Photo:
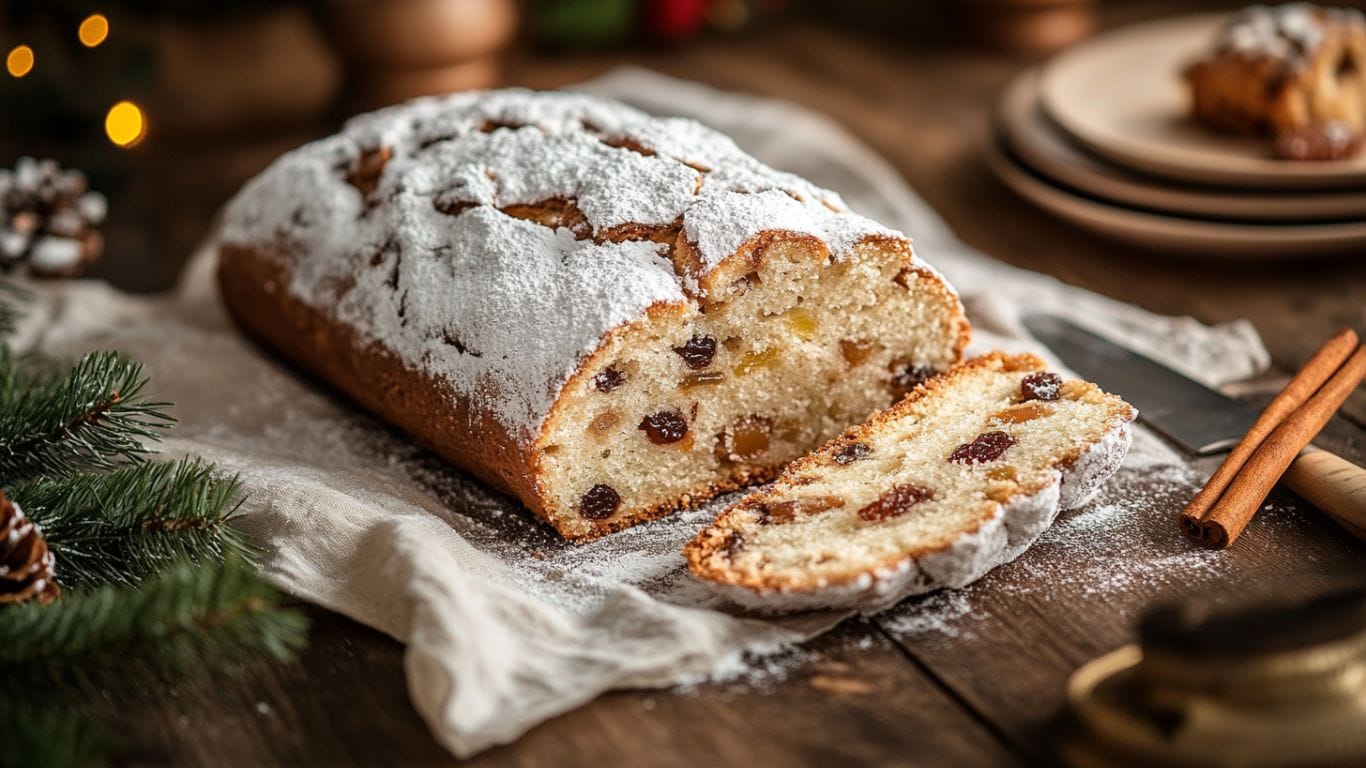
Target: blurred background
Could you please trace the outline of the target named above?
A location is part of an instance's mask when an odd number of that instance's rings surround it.
[[[827,112],[887,156],[951,222],[971,212],[971,198],[998,187],[974,162],[995,95],[1013,74],[1098,29],[1194,9],[1236,8],[1238,4],[1151,0],[839,0],[38,0],[6,0],[0,4],[0,51],[7,61],[0,79],[0,167],[12,167],[19,156],[49,157],[83,172],[109,202],[104,257],[92,272],[132,291],[167,288],[227,197],[281,151],[332,132],[349,114],[423,94],[504,85],[548,88],[570,84],[623,64],[635,64],[725,87],[784,97]],[[1028,251],[997,256],[1030,263]]]

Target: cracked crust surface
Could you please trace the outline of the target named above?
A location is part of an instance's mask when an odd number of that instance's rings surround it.
[[[994,353],[966,362],[918,387],[910,396],[786,468],[773,486],[758,490],[725,510],[684,549],[691,573],[724,596],[745,607],[770,612],[836,607],[876,611],[910,594],[970,583],[997,565],[1020,555],[1051,523],[1059,511],[1083,505],[1121,464],[1131,439],[1132,406],[1086,382],[1055,380],[1056,400],[1025,395],[1025,379],[1043,372],[1044,363],[1035,356]],[[981,439],[989,433],[1002,433],[1010,439]],[[992,442],[1007,446],[998,453],[990,449]]]
[[[886,403],[920,378],[956,362],[970,331],[957,296],[937,273],[913,254],[908,238],[848,211],[836,195],[754,161],[721,135],[691,121],[653,118],[616,103],[581,95],[510,90],[422,100],[354,119],[342,133],[287,154],[244,188],[225,212],[219,281],[229,309],[246,330],[457,464],[516,497],[569,538],[591,538],[762,478]]]

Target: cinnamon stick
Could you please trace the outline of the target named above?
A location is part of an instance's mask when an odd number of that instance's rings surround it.
[[[1323,344],[1269,404],[1243,438],[1228,455],[1198,494],[1185,506],[1179,518],[1179,527],[1189,537],[1199,542],[1204,536],[1203,519],[1256,450],[1286,417],[1303,404],[1332,376],[1358,345],[1358,336],[1351,328],[1343,328]]]
[[[1202,522],[1202,543],[1213,548],[1226,548],[1239,536],[1275,484],[1301,451],[1318,433],[1366,376],[1366,347],[1359,346],[1351,356],[1312,397],[1288,416],[1255,451]]]

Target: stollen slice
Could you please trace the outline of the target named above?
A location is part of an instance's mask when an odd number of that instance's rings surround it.
[[[1028,548],[1061,511],[1083,506],[1122,462],[1130,446],[1134,407],[1088,382],[1063,379],[1036,356],[994,353],[967,361],[920,385],[906,398],[790,465],[774,484],[750,494],[727,508],[684,549],[691,573],[733,602],[764,613],[824,608],[879,610],[906,596],[939,588],[965,586]]]

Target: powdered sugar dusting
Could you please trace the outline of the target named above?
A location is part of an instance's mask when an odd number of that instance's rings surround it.
[[[641,318],[651,305],[692,303],[699,274],[678,275],[670,258],[671,244],[621,232],[626,225],[681,232],[691,240],[704,274],[760,231],[777,229],[816,235],[838,257],[867,235],[901,236],[845,209],[837,195],[755,161],[726,137],[688,119],[657,119],[610,100],[579,94],[505,90],[422,99],[356,118],[339,134],[286,154],[244,188],[224,214],[223,243],[257,249],[280,259],[292,294],[384,346],[412,366],[448,380],[454,393],[491,412],[515,439],[530,442],[566,380],[609,330]],[[552,203],[569,206],[583,221],[527,221],[503,209]]]
[[[1248,56],[1264,56],[1274,58],[1295,66],[1302,65],[1326,37],[1326,24],[1349,24],[1359,28],[1366,25],[1366,17],[1356,8],[1326,8],[1309,3],[1290,3],[1278,6],[1252,6],[1233,16],[1220,31],[1215,45],[1219,48]]]
[[[1137,429],[1131,458],[1091,504],[1070,513],[1064,513],[1022,558],[966,589],[905,602],[882,616],[883,626],[897,635],[956,638],[972,636],[974,628],[1014,600],[1027,599],[1047,603],[1082,600],[1106,601],[1112,596],[1136,591],[1189,590],[1194,583],[1220,581],[1231,567],[1226,553],[1204,549],[1184,540],[1174,522],[1175,513],[1204,478],[1183,462],[1158,463],[1152,459],[1166,448],[1151,433]]]

